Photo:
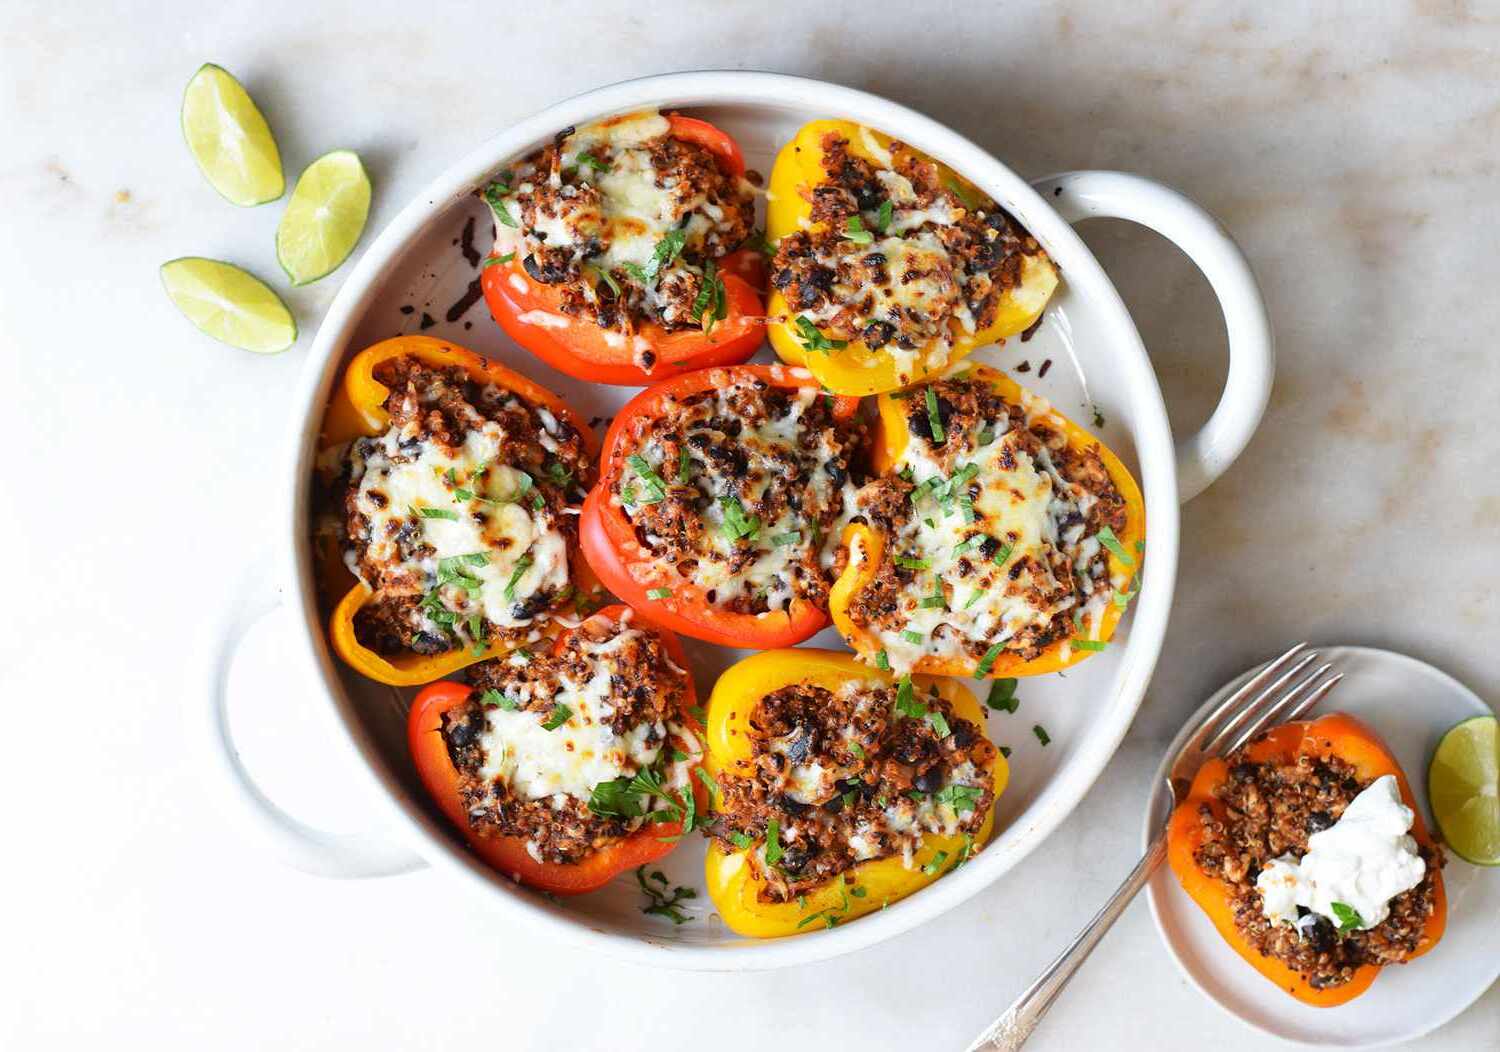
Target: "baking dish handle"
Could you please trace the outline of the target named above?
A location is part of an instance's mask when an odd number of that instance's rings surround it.
[[[269,560],[262,560],[245,580],[232,604],[217,626],[208,653],[208,667],[198,687],[207,694],[206,747],[199,750],[213,769],[211,780],[224,787],[230,810],[242,820],[241,824],[284,864],[311,875],[346,879],[396,875],[425,867],[424,859],[400,844],[395,834],[387,831],[336,833],[315,828],[287,813],[264,793],[241,759],[233,737],[228,714],[228,681],[233,659],[243,639],[256,624],[282,607],[274,574],[268,571]],[[196,688],[189,697],[196,708],[200,703]]]
[[[1260,289],[1246,258],[1226,230],[1207,212],[1177,191],[1143,177],[1116,171],[1072,171],[1037,180],[1033,185],[1070,224],[1093,218],[1121,218],[1148,227],[1174,243],[1199,267],[1216,294],[1225,319],[1230,355],[1228,374],[1223,393],[1211,417],[1198,432],[1177,442],[1177,474],[1180,499],[1185,503],[1208,486],[1238,458],[1258,426],[1268,401],[1274,370],[1273,334]]]

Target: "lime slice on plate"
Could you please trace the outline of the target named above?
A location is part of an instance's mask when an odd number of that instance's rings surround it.
[[[252,206],[275,200],[282,195],[285,185],[278,148],[266,120],[244,88],[230,73],[218,66],[206,63],[190,79],[182,102],[181,123],[188,146],[203,173],[215,190],[235,205]]]
[[[160,274],[165,289],[175,306],[201,331],[214,338],[237,348],[258,353],[270,354],[285,350],[296,341],[297,327],[289,309],[269,286],[244,270],[229,263],[198,257],[183,257],[161,265]]]
[[[1437,823],[1448,846],[1458,855],[1471,863],[1488,866],[1500,865],[1500,733],[1495,716],[1480,716],[1463,721],[1449,730],[1440,741],[1428,768],[1428,795]]]
[[[352,252],[360,237],[367,219],[371,197],[371,184],[362,164],[354,151],[338,150],[324,155],[311,163],[298,179],[277,230],[276,243],[278,260],[294,285],[303,285],[316,280],[335,270]]]

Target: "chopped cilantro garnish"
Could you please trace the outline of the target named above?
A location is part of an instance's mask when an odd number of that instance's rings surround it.
[[[715,323],[723,320],[727,315],[727,298],[724,285],[714,261],[710,260],[705,263],[702,281],[691,308],[691,316],[700,323],[705,333],[711,332]]]
[[[771,543],[773,547],[778,547],[800,543],[801,535],[800,531],[791,531],[774,535],[771,538]]]
[[[564,725],[573,714],[573,710],[565,704],[559,702],[555,704],[548,718],[542,725],[543,729],[553,731]]]
[[[856,214],[849,217],[846,224],[845,238],[854,244],[867,245],[873,242],[873,234],[864,228],[860,216]]]
[[[925,596],[919,601],[919,608],[928,609],[946,609],[946,599],[940,584],[933,595]]]
[[[888,228],[893,216],[893,202],[888,199],[882,202],[882,203],[877,211],[874,223],[876,229],[881,232],[885,232]]]
[[[907,569],[928,569],[932,566],[930,560],[911,557],[903,555],[897,555],[894,560],[895,564],[899,567]]]
[[[663,587],[651,588],[646,592],[647,598],[653,600],[659,600],[671,597],[673,591],[669,588]]]
[[[730,838],[737,848],[744,850],[748,849],[753,845],[754,841],[752,837],[740,831],[734,831],[730,833]]]
[[[726,537],[733,540],[753,538],[760,528],[761,523],[758,516],[747,516],[738,497],[731,495],[719,496],[718,502],[724,513],[722,531]]]
[[[878,669],[886,671],[890,671],[890,665],[888,655],[886,650],[882,649],[875,654],[875,664]]]
[[[923,704],[916,699],[912,681],[910,675],[904,675],[899,679],[895,706],[896,710],[903,715],[913,718],[921,719],[927,716],[929,711]]]
[[[1127,567],[1134,567],[1134,562],[1110,527],[1106,525],[1101,528],[1096,535],[1100,543]]]
[[[633,454],[627,457],[627,463],[639,478],[645,483],[647,493],[637,498],[640,503],[647,504],[661,502],[666,497],[666,484],[646,460],[638,454]]]
[[[668,882],[664,874],[659,870],[653,872],[650,879],[656,883],[647,882],[644,865],[634,871],[638,884],[651,903],[641,909],[644,914],[665,916],[678,926],[693,919],[679,908],[680,903],[686,900],[696,898],[697,893],[694,888],[679,886],[667,891]]]
[[[1013,545],[1009,543],[1002,543],[992,558],[992,562],[998,566],[1003,566],[1010,557],[1013,551]]]
[[[506,264],[515,259],[515,252],[511,252],[500,256],[489,256],[482,261],[480,269],[486,269],[491,266],[499,264]]]
[[[992,684],[986,700],[988,707],[995,710],[1010,713],[1017,711],[1018,705],[1018,700],[1015,695],[1018,684],[1018,679],[1011,677],[996,679]]]
[[[581,167],[586,166],[600,172],[606,172],[610,171],[610,165],[598,159],[588,152],[582,152],[576,155],[576,162]]]
[[[510,601],[515,599],[515,588],[527,570],[533,563],[532,557],[528,554],[524,554],[515,564],[505,587],[504,594],[505,599]]]
[[[996,643],[987,650],[976,667],[976,675],[980,677],[988,676],[995,662],[1004,650],[1004,643]]]
[[[946,434],[941,419],[938,400],[934,389],[929,386],[924,391],[927,414],[933,443],[940,444],[945,442]]]
[[[1008,759],[1012,754],[1012,749],[1008,746],[1002,745],[998,748],[1002,757]]]
[[[841,350],[847,347],[847,341],[831,339],[825,336],[812,321],[805,316],[799,315],[793,321],[798,331],[798,335],[807,350],[815,350],[826,353],[833,350]]]
[[[679,228],[668,232],[654,247],[651,260],[643,268],[646,280],[654,280],[662,270],[680,255],[685,244],[687,235],[686,230]]]
[[[421,518],[432,519],[450,520],[457,521],[460,517],[457,512],[447,509],[425,507],[421,508],[414,507],[410,509]]]
[[[926,718],[938,738],[947,738],[951,733],[951,729],[942,713],[936,710],[932,710],[927,713]]]
[[[956,784],[952,784],[944,787],[935,794],[934,798],[938,803],[946,804],[959,813],[965,813],[974,811],[983,795],[983,789],[979,787]]]
[[[977,435],[977,442],[979,446],[985,446],[993,442],[996,436],[994,430],[989,427],[983,427]]]
[[[1338,933],[1342,935],[1365,926],[1365,922],[1357,910],[1342,902],[1331,902],[1330,907],[1338,922]]]
[[[767,823],[766,834],[765,860],[768,865],[775,865],[782,856],[782,847],[779,837],[779,821],[772,817]]]
[[[693,462],[686,446],[680,447],[676,475],[676,481],[683,484],[691,479]]]
[[[1035,724],[1032,729],[1034,734],[1043,747],[1047,745],[1051,742],[1050,737],[1044,728],[1039,724]]]
[[[518,703],[495,689],[488,689],[481,693],[479,700],[484,705],[488,707],[496,707],[509,711],[516,711],[519,707]]]
[[[901,634],[904,639],[914,645],[919,645],[923,642],[924,638],[922,633],[911,630],[903,630]]]
[[[921,867],[921,872],[926,875],[931,875],[936,873],[942,868],[948,857],[947,851],[939,850],[932,859]]]

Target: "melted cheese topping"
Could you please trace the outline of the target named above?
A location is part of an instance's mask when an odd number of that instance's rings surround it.
[[[453,625],[431,621],[430,609],[423,629],[441,637],[451,631],[467,643],[476,641],[468,618],[478,615],[498,627],[515,628],[529,624],[535,616],[517,616],[516,610],[539,591],[559,591],[570,582],[566,540],[550,510],[532,506],[530,476],[496,461],[505,436],[500,423],[490,421],[468,433],[462,446],[453,456],[437,443],[422,438],[413,452],[413,439],[394,426],[385,435],[355,442],[350,450],[353,478],[357,479],[356,508],[370,522],[367,558],[391,568],[387,575],[416,591],[435,590],[442,607],[458,617]],[[413,529],[430,552],[406,559],[397,538]],[[423,516],[423,509],[454,517]],[[459,490],[473,495],[466,501]]]
[[[528,800],[542,799],[561,794],[587,800],[597,784],[634,774],[657,761],[669,730],[664,722],[642,723],[617,736],[607,722],[614,712],[612,655],[628,640],[641,636],[638,630],[628,629],[604,641],[584,643],[588,674],[579,681],[561,674],[555,684],[524,683],[507,686],[506,696],[518,704],[528,703],[534,690],[551,690],[551,700],[572,710],[565,723],[553,730],[545,729],[550,710],[487,708],[485,728],[480,740],[486,758],[481,773],[487,782],[501,781],[517,797]]]
[[[1129,581],[1108,582],[1091,576],[1101,546],[1082,521],[1063,525],[1086,514],[1096,498],[1064,479],[1043,446],[1036,457],[1022,447],[1020,432],[1014,429],[980,445],[981,426],[968,439],[969,454],[962,462],[972,467],[981,492],[972,501],[973,522],[969,522],[962,502],[953,495],[938,496],[949,478],[932,455],[928,441],[914,433],[893,471],[906,472],[922,491],[900,533],[890,541],[901,558],[925,564],[914,572],[905,607],[905,626],[873,629],[896,673],[908,671],[923,657],[962,658],[967,652],[965,641],[988,647],[1008,641],[1030,625],[1049,626],[1057,616],[1074,610],[1080,635],[1095,639],[1113,589],[1127,587]],[[1061,584],[1052,567],[1058,551],[1067,552],[1073,564],[1073,588]],[[999,562],[984,557],[976,543],[986,535],[1000,542]],[[1034,398],[1026,405],[1026,424],[1051,412],[1045,400]],[[858,544],[850,558],[869,557]],[[960,561],[980,571],[965,575]]]

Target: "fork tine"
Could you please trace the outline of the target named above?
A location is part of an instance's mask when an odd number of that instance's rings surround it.
[[[1309,712],[1321,702],[1344,677],[1344,673],[1340,672],[1335,674],[1328,680],[1320,686],[1305,700],[1300,703],[1284,716],[1284,722],[1288,722],[1298,719]]]
[[[1235,737],[1233,742],[1222,750],[1222,754],[1234,753],[1267,727],[1290,718],[1290,714],[1282,715],[1313,694],[1322,678],[1328,674],[1333,666],[1329,663],[1323,665],[1299,681],[1282,696],[1274,699],[1267,699],[1270,703],[1254,710],[1254,717]]]
[[[1297,662],[1242,706],[1202,747],[1204,751],[1213,754],[1222,754],[1227,751],[1223,747],[1224,742],[1238,734],[1241,728],[1260,714],[1266,705],[1283,697],[1289,683],[1296,681],[1305,668],[1318,658],[1317,651],[1308,651]]]
[[[1208,738],[1217,732],[1219,722],[1228,715],[1236,711],[1245,700],[1257,692],[1281,671],[1283,667],[1309,646],[1305,641],[1295,645],[1267,665],[1221,703],[1203,722],[1194,736],[1184,748],[1184,752],[1201,747]]]

